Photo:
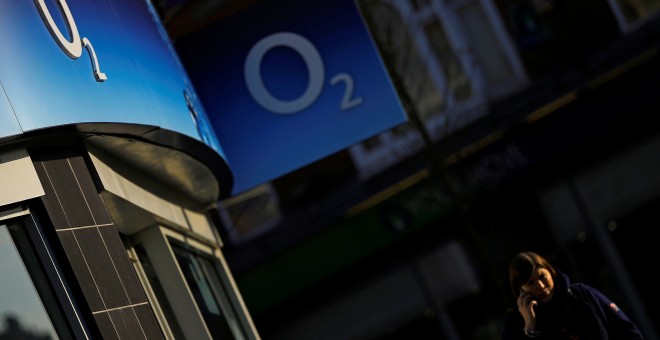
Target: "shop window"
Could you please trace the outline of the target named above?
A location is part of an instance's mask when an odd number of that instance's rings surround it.
[[[17,213],[23,217],[0,222],[0,319],[0,339],[48,339],[89,338],[89,332],[83,325],[71,293],[65,285],[65,279],[55,263],[45,238],[39,228],[26,210]]]
[[[148,285],[144,285],[146,289],[152,305],[156,311],[157,318],[167,338],[184,339],[185,337],[180,325],[175,316],[174,311],[172,306],[167,298],[165,291],[147,254],[141,244],[134,247],[134,255],[139,260],[133,262],[139,277],[142,280],[148,282]],[[129,258],[131,253],[129,250]]]
[[[471,82],[459,60],[447,37],[444,29],[438,20],[435,19],[425,25],[424,29],[430,45],[436,57],[437,61],[441,66],[448,86],[455,98],[459,101],[468,100],[472,95],[472,87]]]
[[[452,1],[451,8],[461,25],[463,32],[476,61],[484,75],[489,99],[496,100],[509,96],[519,91],[527,85],[527,76],[513,42],[508,37],[504,24],[498,14],[496,9],[492,3],[481,1],[461,1]]]
[[[131,239],[128,252],[150,300],[151,305],[167,338],[174,339],[184,338],[205,339],[247,339],[256,334],[236,288],[216,245],[206,244],[163,227],[156,226],[134,235]]]
[[[214,339],[242,339],[239,323],[230,305],[228,295],[223,286],[212,258],[200,252],[195,249],[176,242],[172,242],[172,248],[182,272],[209,329]]]

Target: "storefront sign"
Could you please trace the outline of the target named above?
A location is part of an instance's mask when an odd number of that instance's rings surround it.
[[[202,141],[223,154],[203,109],[155,12],[147,0],[35,0],[31,1],[0,1],[0,114],[0,139],[31,131],[57,126],[84,123],[122,123],[146,125],[177,132]]]
[[[234,174],[235,184],[234,193],[240,192],[278,177],[404,122],[406,117],[355,4],[350,0],[327,1],[317,0],[304,1],[279,0],[275,1],[256,1],[202,29],[177,39],[176,48],[198,92]]]

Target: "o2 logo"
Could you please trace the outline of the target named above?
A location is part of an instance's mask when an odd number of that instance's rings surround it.
[[[89,54],[92,63],[93,71],[96,81],[101,82],[107,80],[106,74],[100,71],[98,60],[91,42],[85,36],[81,39],[75,22],[65,0],[58,0],[59,9],[66,20],[66,24],[71,37],[71,42],[64,36],[55,23],[46,5],[43,0],[34,0],[40,14],[52,36],[54,37],[57,43],[67,55],[73,59],[79,58],[82,54],[82,48],[85,47]]]
[[[314,103],[322,92],[325,80],[325,73],[323,60],[319,52],[311,42],[302,36],[294,33],[286,32],[279,32],[263,38],[252,47],[247,56],[244,66],[244,75],[250,95],[262,107],[271,112],[279,114],[292,114],[302,111]],[[309,76],[307,87],[301,96],[292,100],[282,100],[272,95],[266,87],[261,76],[260,70],[262,61],[267,52],[274,48],[280,46],[291,48],[301,56],[307,68]],[[340,111],[346,111],[359,105],[363,102],[362,97],[354,97],[354,84],[352,76],[346,73],[340,73],[333,76],[330,80],[330,84],[334,86],[339,83],[344,83],[344,94],[339,104]]]

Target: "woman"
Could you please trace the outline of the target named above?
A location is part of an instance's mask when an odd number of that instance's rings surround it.
[[[520,252],[512,259],[509,269],[509,280],[511,289],[517,305],[517,310],[510,310],[506,316],[503,333],[503,340],[535,338],[539,339],[610,339],[614,340],[643,339],[639,329],[609,298],[594,288],[582,283],[571,283],[569,277],[555,268],[544,258],[533,252]]]

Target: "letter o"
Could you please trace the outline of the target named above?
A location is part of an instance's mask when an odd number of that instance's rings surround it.
[[[46,23],[49,30],[56,40],[58,44],[68,56],[75,59],[81,56],[82,52],[82,45],[80,36],[77,27],[67,4],[65,0],[58,0],[59,6],[66,20],[67,26],[70,32],[72,41],[65,38],[55,23],[46,5],[43,0],[34,0],[43,19]]]
[[[291,114],[303,110],[312,104],[318,97],[322,91],[324,80],[324,68],[323,61],[319,52],[310,41],[298,34],[286,32],[281,32],[267,36],[256,43],[248,53],[244,67],[244,74],[248,90],[255,101],[266,110],[280,114]],[[283,46],[291,48],[301,55],[304,61],[308,70],[309,76],[309,80],[307,88],[301,96],[293,100],[287,101],[281,100],[272,95],[264,85],[260,69],[263,58],[268,51],[273,48],[279,46]]]

